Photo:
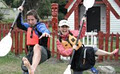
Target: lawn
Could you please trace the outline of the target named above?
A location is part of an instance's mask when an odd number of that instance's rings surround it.
[[[0,57],[0,74],[22,74],[21,65],[21,59],[24,55],[23,54],[18,56],[16,56],[12,53],[9,53],[8,55],[4,57]],[[68,61],[60,61],[55,58],[51,57],[53,58],[51,58],[45,62],[38,66],[37,70],[35,74],[63,74],[63,73],[67,67]],[[96,63],[95,67],[97,67],[99,65],[110,65],[114,67],[116,69],[117,73],[118,74],[120,74],[120,70],[119,72],[120,68],[120,61],[116,62],[117,61],[103,61],[105,62]],[[84,72],[84,74],[89,74],[89,72]]]

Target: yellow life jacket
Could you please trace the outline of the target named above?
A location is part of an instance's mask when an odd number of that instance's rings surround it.
[[[39,40],[38,35],[36,35],[34,30],[31,30],[33,29],[29,27],[27,30],[27,45],[34,45],[39,43]]]
[[[67,40],[61,40],[61,42],[64,48],[67,49],[74,47],[73,46],[73,44],[74,46],[77,40],[77,38],[76,38],[72,35],[69,34],[69,36]],[[75,49],[79,49],[82,45],[81,41],[79,40],[78,39],[77,48]]]

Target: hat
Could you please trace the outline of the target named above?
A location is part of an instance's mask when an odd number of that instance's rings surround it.
[[[62,20],[59,22],[59,26],[61,26],[65,25],[69,27],[69,24],[67,20]]]

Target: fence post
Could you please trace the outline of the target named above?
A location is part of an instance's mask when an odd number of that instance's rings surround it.
[[[55,50],[54,46],[55,48],[55,35],[58,36],[56,35],[58,32],[58,4],[57,3],[53,3],[51,4],[52,12],[52,23],[51,21],[52,25],[52,38],[53,36],[52,41],[52,56],[54,56]]]
[[[103,45],[104,41],[103,43],[104,39],[103,41],[104,37],[103,32],[99,31],[98,35],[99,41],[99,48],[102,49],[103,49]],[[103,61],[103,56],[99,56],[98,62],[99,61]]]
[[[18,30],[20,31],[20,35],[19,46],[19,50],[21,54],[23,51],[23,31],[22,30]]]
[[[119,48],[119,34],[117,32],[116,37],[116,48]],[[118,54],[120,53],[118,53],[115,58],[115,60],[118,60],[119,55]]]
[[[109,34],[108,32],[105,36],[105,51],[109,52],[108,51],[108,45],[109,41],[108,43],[109,39]],[[107,60],[108,56],[105,56],[105,60]]]
[[[111,53],[113,50],[113,37],[114,37],[112,32],[111,39],[110,50]],[[112,56],[110,56],[110,60],[112,60]]]

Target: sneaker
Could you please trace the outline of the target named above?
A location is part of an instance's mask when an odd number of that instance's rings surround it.
[[[94,67],[92,67],[91,70],[93,74],[98,74],[98,70]]]

